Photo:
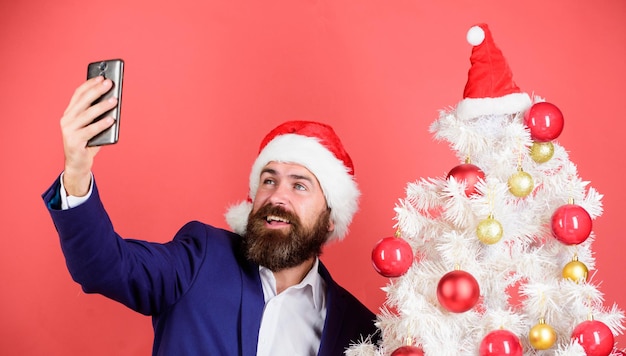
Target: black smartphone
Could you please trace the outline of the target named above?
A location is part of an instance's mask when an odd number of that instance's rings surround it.
[[[114,124],[88,141],[87,146],[99,146],[117,143],[119,137],[121,105],[122,101],[122,90],[124,63],[123,59],[111,59],[90,63],[88,66],[87,79],[98,76],[102,76],[111,80],[113,84],[110,90],[95,101],[92,105],[104,100],[107,100],[112,97],[116,97],[118,101],[116,107],[104,113],[95,119],[94,122],[99,120],[107,116],[112,116],[115,120]]]

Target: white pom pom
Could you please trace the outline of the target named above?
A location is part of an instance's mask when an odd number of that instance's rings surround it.
[[[481,27],[477,26],[472,26],[468,31],[466,36],[467,40],[471,45],[476,46],[480,44],[484,41],[485,37],[485,33],[483,29]]]

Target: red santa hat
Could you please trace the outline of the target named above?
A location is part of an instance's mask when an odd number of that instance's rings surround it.
[[[461,119],[470,119],[485,115],[495,115],[512,114],[524,111],[530,107],[531,100],[528,94],[522,93],[512,78],[512,73],[501,51],[495,44],[487,24],[479,24],[470,28],[467,34],[467,41],[474,46],[470,57],[471,67],[468,73],[468,80],[465,87],[462,101],[457,104],[456,116]]]
[[[335,228],[328,240],[341,240],[346,234],[354,214],[358,208],[358,200],[360,192],[354,178],[354,169],[352,161],[332,127],[322,123],[306,121],[289,121],[280,125],[267,134],[261,143],[258,156],[253,164],[250,175],[248,200],[239,203],[229,208],[225,216],[228,224],[236,233],[243,235],[246,229],[248,217],[252,209],[252,204],[259,186],[259,180],[262,169],[271,161],[300,164],[305,167],[315,175],[323,191],[327,204],[331,209],[331,218],[334,222]]]

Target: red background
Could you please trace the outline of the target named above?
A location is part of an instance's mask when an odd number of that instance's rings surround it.
[[[148,355],[152,342],[151,320],[102,297],[84,294],[68,275],[52,223],[39,196],[64,167],[59,120],[75,87],[84,80],[87,62],[116,57],[126,60],[120,144],[102,149],[94,168],[105,203],[120,234],[166,242],[186,220],[197,219],[225,228],[223,213],[228,205],[246,197],[248,173],[263,134],[288,118],[322,120],[334,126],[353,158],[363,197],[347,240],[326,249],[323,259],[337,279],[376,312],[386,296],[380,289],[388,282],[371,268],[370,253],[375,241],[394,232],[393,210],[407,183],[421,177],[439,177],[458,163],[445,143],[434,142],[428,128],[440,110],[457,104],[466,81],[471,48],[464,37],[474,23],[487,22],[513,70],[515,82],[525,91],[545,97],[564,112],[566,123],[559,142],[568,149],[581,177],[604,194],[605,213],[594,222],[597,275],[608,306],[615,303],[626,309],[626,297],[622,292],[624,173],[623,145],[626,44],[626,3],[622,1],[400,1],[240,1],[155,1],[121,0],[97,1],[3,1],[0,5],[0,105],[1,109],[0,154],[2,188],[0,270],[0,349],[4,355]],[[618,345],[626,347],[626,340],[621,335]]]

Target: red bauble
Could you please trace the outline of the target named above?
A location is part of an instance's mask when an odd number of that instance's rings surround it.
[[[398,237],[387,237],[378,241],[373,250],[371,256],[374,269],[383,276],[393,278],[403,275],[409,268],[412,265],[414,257],[411,246],[403,239]]]
[[[611,331],[607,325],[597,320],[589,320],[581,323],[575,327],[572,333],[571,338],[578,342],[583,348],[587,356],[607,356],[612,352],[614,345],[614,337]]]
[[[530,130],[531,138],[536,141],[543,142],[552,141],[560,135],[563,129],[564,123],[562,112],[553,104],[546,102],[540,102],[533,105],[527,110],[524,116],[524,123]]]
[[[446,179],[452,177],[458,182],[464,181],[466,186],[464,191],[466,196],[470,197],[469,196],[476,193],[475,185],[478,183],[479,179],[485,180],[485,175],[483,171],[477,166],[469,163],[465,163],[457,166],[452,169],[448,174]]]
[[[500,356],[502,355],[523,356],[523,348],[518,337],[510,331],[501,329],[493,331],[486,335],[480,344],[479,353],[480,356]]]
[[[408,346],[403,346],[399,348],[392,352],[391,356],[424,356],[423,350],[419,348],[414,346],[410,346],[406,345]]]
[[[452,312],[459,313],[467,311],[473,307],[478,301],[480,294],[480,289],[477,281],[470,273],[460,270],[456,270],[446,273],[441,279],[438,284],[437,291],[437,297],[441,305],[448,310]]]
[[[588,212],[580,206],[573,204],[567,204],[558,208],[553,214],[551,220],[551,225],[554,236],[560,241],[565,244],[572,245],[579,244],[585,241],[591,233],[592,227],[592,220]]]

